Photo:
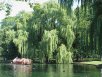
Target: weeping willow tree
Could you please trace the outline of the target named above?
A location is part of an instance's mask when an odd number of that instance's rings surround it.
[[[90,26],[92,15],[90,15],[90,11],[87,7],[87,9],[82,9],[82,6],[78,7],[74,10],[74,11],[77,18],[76,25],[76,27],[74,29],[75,37],[76,37],[73,44],[73,48],[75,49],[74,54],[74,56],[77,62],[79,57],[80,60],[84,58],[91,57],[96,54],[94,53],[92,54],[90,48],[90,38],[89,40],[90,36],[89,37],[90,33],[89,32]],[[92,55],[90,55],[91,53]]]
[[[58,37],[56,29],[55,30],[47,31],[45,29],[42,39],[41,47],[42,49],[43,55],[45,58],[47,63],[48,61],[49,63],[50,59],[53,59],[53,54],[57,48],[58,41]]]
[[[74,13],[72,17],[68,16],[67,13],[66,9],[61,8],[59,4],[55,3],[47,3],[42,6],[38,4],[37,3],[34,7],[34,11],[32,17],[29,22],[30,24],[28,29],[29,35],[29,45],[31,50],[33,54],[31,55],[36,58],[37,57],[38,57],[37,55],[43,54],[42,57],[40,55],[39,57],[43,59],[45,58],[47,62],[48,61],[49,63],[49,60],[54,59],[56,59],[57,51],[56,47],[57,49],[58,47],[57,48],[54,43],[54,46],[53,44],[57,39],[58,37],[58,44],[55,44],[59,46],[63,43],[65,44],[69,52],[70,50],[71,49],[74,38],[73,28],[74,22],[71,21],[75,21]],[[55,28],[58,32],[56,36],[53,34],[56,34]],[[40,44],[42,48],[40,50]],[[37,49],[38,51],[38,52],[36,51]],[[43,52],[40,51],[44,50],[43,51]],[[46,53],[46,54],[44,53],[45,51]],[[48,40],[49,38],[49,42]],[[44,39],[45,38],[47,39]]]
[[[61,46],[58,48],[57,61],[58,63],[72,63],[73,61],[72,61],[72,55],[74,55],[72,54],[73,52],[71,50],[72,49],[72,44],[73,44],[75,37],[72,27],[73,27],[73,25],[71,19],[69,21],[68,25],[64,26],[62,26],[59,33],[60,33],[61,38],[65,39],[63,40],[64,42],[63,42],[64,44],[62,44],[62,42],[61,42]],[[73,22],[74,23],[74,22]],[[65,45],[64,45],[65,44]]]
[[[73,29],[71,29],[71,26],[74,26],[71,24],[71,25],[68,25],[63,27],[62,25],[60,33],[62,39],[63,38],[64,39],[63,42],[64,44],[62,44],[62,42],[61,42],[61,46],[59,47],[59,49],[58,49],[58,55],[57,56],[58,56],[58,63],[68,63],[68,62],[71,63],[72,62],[72,54],[73,52],[71,50],[72,49],[72,44],[73,44],[75,37],[74,35]],[[64,45],[64,44],[66,44]],[[60,57],[60,58],[59,58]]]
[[[90,15],[94,16],[91,18],[90,30],[89,31],[90,35],[89,39],[90,37],[90,47],[91,53],[95,53],[98,52],[98,56],[99,54],[101,58],[102,50],[101,52],[102,48],[102,43],[101,45],[102,40],[100,39],[102,39],[101,35],[102,37],[101,32],[102,31],[101,28],[102,30],[101,25],[102,27],[100,20],[101,22],[101,16],[102,18],[101,14],[102,16],[102,10],[101,12],[102,8],[101,6],[102,4],[102,0],[75,0],[79,2],[81,1],[81,4],[82,8],[87,9],[91,10],[90,11]],[[60,4],[64,7],[68,9],[71,9],[72,4],[73,6],[74,0],[59,0]]]
[[[34,60],[35,58],[39,58],[41,61],[42,62],[49,62],[55,59],[56,63],[71,63],[72,61],[72,51],[71,51],[74,38],[73,28],[74,26],[74,22],[71,22],[76,20],[74,16],[74,13],[72,16],[68,16],[66,9],[61,8],[59,4],[53,3],[47,3],[42,6],[38,4],[37,3],[34,7],[34,10],[32,14],[30,15],[23,12],[22,12],[15,17],[14,18],[10,17],[9,18],[4,20],[4,22],[2,26],[2,28],[4,28],[8,26],[10,30],[14,31],[14,37],[8,34],[8,38],[12,39],[13,44],[14,44],[17,49],[18,52],[20,53],[21,57],[26,57],[26,56]],[[5,29],[5,33],[9,33],[6,31]],[[59,58],[57,57],[62,57],[64,58]],[[7,39],[4,40],[7,41]],[[63,53],[65,54],[62,54]],[[62,55],[59,55],[60,54]]]
[[[28,29],[27,25],[29,24],[27,24],[29,19],[31,16],[31,14],[28,14],[24,12],[19,13],[17,16],[16,16],[14,29],[16,33],[15,36],[16,36],[13,40],[14,44],[17,46],[18,50],[18,51],[21,55],[21,57],[28,57],[28,51],[27,53],[28,47],[28,41],[27,43],[28,37],[27,27]]]
[[[69,49],[73,46],[72,45],[75,38],[73,30],[71,28],[72,25],[68,25],[64,27],[62,25],[60,33],[63,38],[65,39],[67,48]],[[72,23],[72,22],[71,21],[71,23]]]
[[[72,52],[68,51],[68,50],[64,44],[61,44],[61,46],[59,46],[58,50],[57,59],[57,63],[72,63],[73,62],[72,57]]]
[[[19,54],[19,53],[14,43],[13,42],[14,37],[15,39],[15,34],[16,32],[11,28],[5,27],[7,28],[0,29],[0,31],[2,31],[2,33],[0,33],[1,34],[3,35],[0,37],[3,39],[0,39],[1,43],[0,42],[1,46],[2,50],[3,48],[2,55],[4,59],[5,61],[5,59],[8,60],[15,58],[15,56],[18,56]]]
[[[17,37],[14,39],[13,40],[14,44],[17,46],[18,50],[21,55],[21,57],[26,57],[27,49],[27,43],[28,33],[26,31],[18,30],[17,33]]]
[[[6,51],[5,55],[9,55],[9,58],[11,56],[10,60],[11,59],[12,59],[16,57],[16,56],[21,57],[27,57],[28,52],[27,51],[28,45],[27,41],[28,39],[27,24],[28,21],[31,15],[24,12],[21,12],[21,13],[14,17],[8,17],[4,19],[2,25],[1,26],[1,30],[3,30],[4,34],[3,33],[4,39],[0,40],[4,43],[2,43],[2,47],[4,50],[5,53]],[[16,54],[11,54],[13,53],[18,53]],[[5,46],[4,48],[4,44],[5,42]]]
[[[6,38],[6,43],[10,44],[8,43],[15,38],[15,31],[13,30],[9,30],[7,31],[6,32],[6,36],[5,40]]]
[[[5,59],[6,57],[8,60],[14,58],[16,54],[17,56],[18,54],[17,50],[13,50],[17,48],[14,46],[10,46],[13,45],[14,45],[13,40],[15,37],[15,31],[13,30],[7,29],[9,30],[5,31],[5,35],[2,36],[6,36],[5,37],[4,41],[5,39],[4,44],[3,42],[1,46],[4,50],[3,53],[2,53]],[[5,44],[6,47],[4,47]],[[6,54],[6,55],[5,56],[5,54]]]

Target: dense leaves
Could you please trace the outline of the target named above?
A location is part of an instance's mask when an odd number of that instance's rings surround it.
[[[10,57],[10,54],[12,54],[11,50],[8,48],[12,46],[14,46],[14,48],[12,47],[12,50],[15,50],[16,48],[16,53],[18,53],[13,56],[15,57],[17,56],[22,57],[26,57],[30,58],[35,61],[39,59],[39,62],[46,63],[44,62],[48,63],[52,62],[57,63],[71,63],[72,61],[72,50],[71,52],[73,42],[75,38],[73,30],[74,22],[72,21],[76,21],[74,14],[73,15],[72,17],[68,16],[66,9],[62,9],[59,4],[53,3],[46,3],[45,5],[41,6],[40,4],[36,4],[33,9],[34,9],[33,13],[32,14],[28,14],[24,12],[22,12],[15,17],[8,17],[3,20],[3,23],[1,27],[1,32],[2,30],[4,34],[2,34],[4,39],[1,39],[2,42],[5,42],[0,44],[2,45],[2,47],[4,50],[1,51],[6,52],[7,52],[6,54],[4,53],[4,55],[8,55],[8,57]],[[14,57],[9,58],[10,60],[12,58]],[[5,45],[4,47],[3,44]],[[11,53],[7,53],[10,52],[11,52]],[[6,58],[8,59],[7,56]],[[14,51],[13,53],[15,53]],[[60,58],[61,57],[63,58]]]
[[[102,49],[102,23],[102,15],[101,17],[102,11],[101,12],[102,6],[101,8],[102,1],[100,0],[75,0],[78,2],[82,1],[81,2],[81,6],[76,8],[73,12],[71,9],[72,4],[73,5],[74,0],[59,0],[59,3],[61,4],[51,3],[47,3],[43,5],[37,4],[34,5],[33,9],[34,11],[30,14],[31,13],[28,14],[24,12],[19,13],[17,16],[13,17],[8,17],[3,20],[2,25],[0,31],[0,46],[1,44],[0,51],[2,56],[7,59],[12,59],[17,56],[20,57],[24,57],[31,58],[33,61],[43,63],[71,63],[74,61],[72,60],[80,61],[78,60],[93,59],[101,59]]]

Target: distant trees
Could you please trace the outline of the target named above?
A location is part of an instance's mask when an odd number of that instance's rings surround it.
[[[90,15],[89,9],[82,9],[82,6],[78,7],[77,7],[74,12],[75,12],[76,18],[77,16],[76,27],[74,28],[74,32],[76,37],[73,44],[73,48],[75,49],[74,54],[75,59],[77,57],[78,58],[79,56],[80,60],[82,58],[87,58],[92,57],[95,53],[91,52],[90,39],[89,40],[90,36],[90,29],[89,31],[91,22],[92,15]],[[93,54],[93,55],[89,55],[92,54]]]
[[[101,26],[101,22],[100,22],[102,19],[101,20],[102,15],[101,17],[102,13],[101,9],[102,10],[101,4],[102,6],[102,1],[100,0],[75,0],[79,2],[81,1],[81,5],[82,9],[84,9],[85,14],[86,13],[88,8],[89,13],[89,18],[91,18],[86,20],[92,21],[91,22],[89,26],[89,39],[87,40],[90,40],[90,52],[94,54],[98,54],[96,56],[98,55],[99,58],[99,55],[101,60],[102,54],[102,50],[101,52],[102,48],[102,43],[101,45],[102,40],[100,39],[102,39],[101,35],[102,37],[101,33],[102,34],[101,30],[102,32],[101,28],[102,30]],[[66,8],[70,11],[72,4],[73,6],[74,0],[59,0],[59,1],[61,5],[61,6]]]

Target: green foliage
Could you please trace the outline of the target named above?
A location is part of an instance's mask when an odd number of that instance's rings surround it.
[[[4,8],[4,4],[2,3],[0,3],[0,10],[3,10]]]
[[[7,27],[11,27],[15,26],[16,22],[15,21],[15,17],[7,17],[4,19],[3,20],[1,28]]]
[[[42,50],[44,53],[44,55],[49,59],[47,60],[53,59],[53,52],[55,52],[56,48],[57,50],[58,38],[57,31],[56,30],[46,31],[45,29],[42,39]]]
[[[6,39],[5,37],[6,43],[8,43],[14,39],[15,37],[15,31],[13,30],[8,30],[7,32],[6,30],[5,36],[6,34]]]
[[[62,27],[60,33],[61,31],[62,37],[66,38],[65,39],[67,44],[67,48],[70,49],[72,46],[74,39],[75,38],[74,33],[71,28],[70,25],[65,26],[67,27]]]
[[[92,15],[90,15],[90,13],[89,9],[82,9],[82,5],[81,7],[77,7],[74,12],[75,12],[76,18],[77,16],[76,27],[74,28],[75,36],[77,38],[75,38],[73,46],[75,50],[74,53],[74,57],[78,60],[80,58],[85,58],[93,56],[88,54],[92,54],[90,48],[89,30],[91,22],[91,19]]]
[[[6,16],[10,15],[11,7],[11,5],[7,4],[6,5]]]
[[[72,59],[72,52],[68,51],[68,50],[64,44],[60,44],[62,45],[58,48],[57,61],[57,63],[72,63],[73,62]]]
[[[17,46],[20,53],[20,55],[21,53],[23,57],[25,53],[26,55],[26,44],[28,36],[28,33],[26,31],[18,30],[16,34],[17,34],[15,39],[13,39],[14,44]]]
[[[10,53],[10,54],[14,53],[14,52],[11,52],[13,49],[14,51],[15,49],[15,54],[17,51],[18,55],[17,53],[13,58],[17,56],[19,56],[20,53],[21,57],[27,56],[27,48],[28,48],[27,44],[28,36],[27,27],[27,23],[29,19],[31,16],[31,14],[28,14],[24,12],[22,12],[15,17],[8,17],[3,20],[3,23],[1,27],[1,31],[3,32],[1,42],[2,40],[1,46],[2,44],[2,47],[6,53],[3,54],[5,55],[9,55],[8,52],[10,52],[12,53]],[[9,49],[9,48],[13,47],[12,50]]]
[[[101,25],[102,23],[100,22],[102,19],[101,20],[102,14],[102,10],[101,12],[102,8],[102,5],[101,7],[102,3],[102,0],[75,0],[79,2],[81,1],[81,8],[83,9],[79,10],[81,9],[78,9],[76,15],[77,13],[78,22],[77,20],[78,27],[81,27],[77,29],[80,29],[76,31],[82,32],[84,33],[76,33],[77,36],[78,34],[78,38],[80,34],[81,37],[79,38],[83,39],[81,41],[79,40],[81,43],[79,44],[83,47],[80,48],[82,52],[83,50],[88,51],[90,52],[90,53],[94,55],[95,54],[97,54],[101,59],[102,55],[101,56],[102,52],[102,43],[101,45],[102,39],[102,32],[101,28],[102,30],[102,25]],[[59,0],[60,4],[64,7],[68,9],[69,7],[70,9],[74,1],[72,0]],[[85,14],[81,13],[81,14],[80,16],[80,12],[85,12],[83,13]],[[83,29],[82,31],[78,31],[81,30],[81,29],[83,28]],[[83,17],[80,17],[81,16]]]
[[[37,58],[41,59],[40,60],[40,62],[49,63],[53,60],[55,60],[56,63],[71,63],[72,61],[72,50],[71,52],[73,42],[75,38],[73,30],[74,24],[76,20],[74,14],[71,15],[73,16],[68,16],[66,9],[62,9],[59,4],[53,3],[47,3],[42,6],[40,4],[36,4],[33,9],[34,9],[33,13],[32,14],[28,14],[24,12],[22,12],[16,16],[14,17],[8,17],[3,20],[3,25],[2,23],[1,29],[3,32],[3,36],[0,40],[2,41],[2,48],[4,49],[3,52],[7,52],[5,55],[9,54],[9,58],[11,54],[13,57],[10,58],[12,58],[17,56],[26,57],[30,58],[34,60]],[[14,53],[14,50],[17,50],[15,51],[18,54],[13,54],[11,53]],[[10,49],[11,48],[13,49]]]
[[[74,36],[73,29],[72,31],[74,24],[73,25],[72,21],[75,21],[75,16],[71,17],[67,15],[67,11],[65,9],[59,8],[61,7],[57,4],[53,3],[48,3],[46,4],[42,6],[41,6],[38,4],[37,3],[35,7],[34,5],[34,9],[33,16],[30,20],[31,22],[29,23],[31,23],[29,27],[29,37],[30,35],[29,39],[30,45],[31,46],[35,48],[39,47],[38,48],[40,51],[39,46],[40,44],[41,46],[42,52],[39,53],[42,53],[43,59],[42,57],[43,61],[45,58],[46,62],[48,62],[52,59],[54,59],[54,55],[56,58],[56,55],[52,53],[56,53],[57,55],[56,50],[59,47],[56,45],[60,44],[59,45],[62,43],[65,43],[66,40],[67,44],[66,44],[68,49],[70,50],[71,47],[75,37]],[[55,30],[55,29],[57,30],[57,35]],[[64,40],[62,39],[63,37],[64,39]],[[33,51],[36,52],[36,50]]]

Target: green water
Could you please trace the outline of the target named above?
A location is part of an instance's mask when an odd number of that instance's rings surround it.
[[[64,64],[48,64],[50,65],[42,64],[35,64],[31,66],[32,65],[22,65],[6,64],[0,64],[0,77],[102,77],[102,73],[101,70],[102,72],[101,68],[97,68],[96,66],[88,65],[80,65],[66,64],[62,65]]]

